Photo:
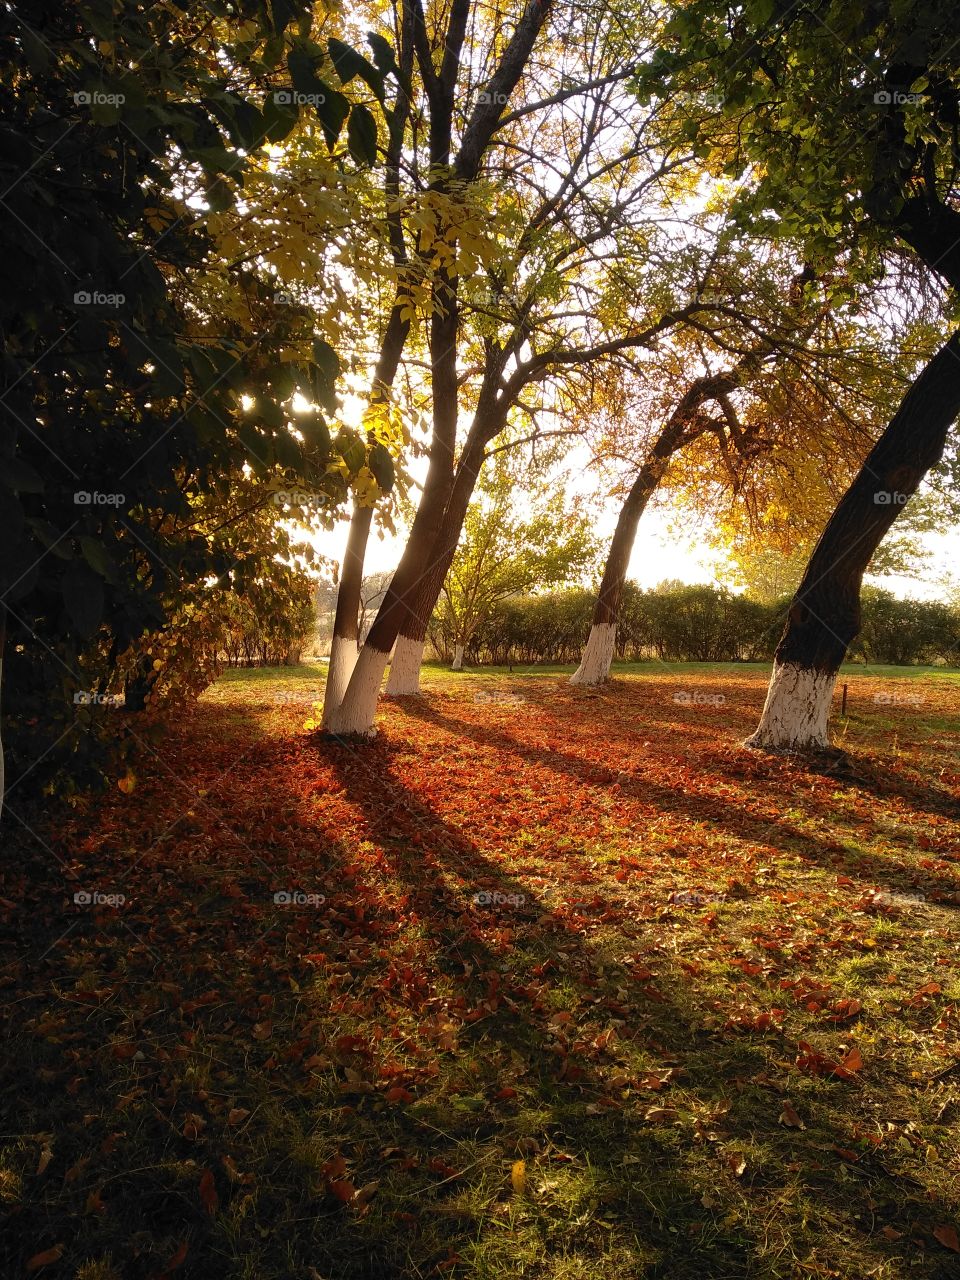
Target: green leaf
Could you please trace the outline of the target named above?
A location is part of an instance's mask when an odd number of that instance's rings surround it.
[[[339,137],[344,122],[350,112],[350,104],[348,99],[321,80],[317,80],[320,87],[320,100],[314,106],[323,131],[328,148],[332,149]]]
[[[101,577],[112,584],[116,585],[119,579],[118,568],[116,562],[99,539],[84,535],[79,538],[80,547],[87,564]]]
[[[368,109],[361,104],[356,104],[351,111],[348,126],[348,146],[351,156],[358,164],[375,165],[377,156],[377,127],[373,116]]]
[[[49,521],[36,517],[32,517],[27,520],[28,526],[35,536],[44,547],[59,558],[65,560],[69,560],[73,558],[70,540]]]
[[[372,50],[375,64],[382,75],[392,74],[399,77],[399,69],[397,65],[393,48],[384,37],[376,33],[368,33],[366,39]]]
[[[382,443],[377,443],[371,448],[368,464],[379,486],[384,493],[388,493],[392,489],[395,478],[395,472],[393,459],[388,449]]]
[[[338,433],[334,441],[334,449],[343,459],[352,475],[356,475],[364,463],[366,451],[362,439],[353,429],[344,427]]]
[[[262,109],[264,127],[267,141],[278,144],[284,141],[295,127],[298,121],[298,111],[295,105],[278,102],[275,93],[270,93],[265,100]]]
[[[361,54],[351,46],[336,38],[329,38],[328,43],[328,50],[338,76],[342,84],[346,84],[356,77],[362,78],[381,103],[384,98],[384,83],[383,74]]]

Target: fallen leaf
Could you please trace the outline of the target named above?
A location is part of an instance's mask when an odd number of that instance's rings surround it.
[[[782,1111],[779,1119],[779,1123],[787,1127],[791,1127],[799,1129],[805,1129],[805,1124],[796,1111],[789,1102],[783,1102]]]
[[[960,1253],[960,1240],[956,1228],[951,1225],[941,1225],[934,1228],[933,1234],[937,1241],[946,1248],[955,1252]]]
[[[62,1255],[65,1246],[62,1242],[32,1256],[25,1264],[25,1270],[31,1272],[58,1261]]]
[[[329,1191],[342,1203],[347,1203],[351,1201],[356,1194],[356,1189],[352,1181],[341,1179],[334,1179],[329,1184]]]
[[[215,1184],[214,1177],[210,1170],[205,1170],[201,1176],[199,1184],[199,1194],[201,1202],[208,1213],[212,1216],[216,1213],[219,1206],[219,1199]]]
[[[511,1171],[511,1181],[514,1193],[518,1195],[524,1195],[526,1188],[526,1164],[524,1160],[519,1160],[513,1163]]]
[[[233,1108],[228,1112],[227,1122],[231,1125],[236,1125],[242,1123],[250,1114],[250,1110],[243,1108]]]

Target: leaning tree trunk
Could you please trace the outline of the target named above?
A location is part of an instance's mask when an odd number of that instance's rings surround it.
[[[960,331],[930,361],[908,391],[896,413],[839,504],[819,540],[791,606],[785,629],[776,651],[773,671],[758,729],[744,745],[771,750],[819,750],[828,746],[827,724],[836,677],[849,645],[860,629],[860,591],[863,575],[877,547],[929,469],[941,459],[950,427],[960,412]]]
[[[628,566],[640,519],[665,470],[666,460],[652,458],[643,466],[621,510],[606,563],[594,611],[590,633],[577,670],[570,678],[570,684],[595,685],[607,680],[615,650],[617,622]]]
[[[428,625],[456,551],[468,507],[483,463],[485,442],[497,431],[496,421],[481,428],[480,419],[475,419],[458,464],[453,488],[429,562],[427,571],[422,575],[415,598],[402,621],[391,663],[386,692],[390,697],[417,696],[420,692],[420,672]]]
[[[617,621],[630,558],[640,518],[662,478],[673,455],[708,429],[709,421],[697,415],[707,401],[724,397],[736,389],[757,360],[757,353],[745,355],[733,368],[721,373],[699,377],[687,389],[652,446],[620,512],[595,607],[590,633],[577,670],[570,678],[572,684],[595,685],[607,680],[615,650]]]
[[[431,361],[433,372],[434,425],[429,467],[417,512],[403,553],[360,654],[341,703],[328,716],[325,727],[331,734],[372,737],[379,691],[389,657],[405,619],[415,610],[422,583],[430,573],[434,548],[454,482],[453,458],[458,417],[456,355],[458,316],[455,278],[443,270],[436,281],[435,298],[438,308],[431,321]]]
[[[464,667],[465,645],[457,640],[454,647],[454,654],[451,669],[455,671],[462,671]]]
[[[373,507],[354,504],[338,590],[335,617],[323,704],[323,726],[326,727],[329,719],[341,703],[357,660],[359,639],[359,616],[365,553],[372,522]]]

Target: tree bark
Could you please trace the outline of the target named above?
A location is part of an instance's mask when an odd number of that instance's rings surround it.
[[[828,746],[827,728],[834,683],[847,649],[860,630],[860,593],[862,578],[877,547],[929,469],[941,459],[949,430],[960,411],[960,330],[935,355],[909,389],[897,411],[834,512],[818,542],[793,601],[775,656],[774,668],[758,728],[745,745],[771,750],[822,750]]]
[[[756,359],[755,354],[743,358],[735,367],[716,375],[706,375],[695,380],[686,391],[650,449],[621,510],[606,563],[592,620],[591,631],[577,670],[570,678],[572,684],[594,685],[607,681],[616,644],[616,628],[629,562],[641,516],[662,478],[673,455],[709,428],[706,418],[696,430],[697,413],[707,401],[729,394],[737,388]]]
[[[464,662],[465,648],[464,644],[460,642],[456,642],[454,648],[454,654],[451,669],[457,671],[462,671],[464,668]]]
[[[332,711],[327,726],[329,733],[373,737],[378,694],[387,662],[405,620],[418,612],[427,579],[436,567],[435,547],[454,484],[454,459],[458,416],[457,341],[459,334],[458,277],[445,269],[438,272],[433,281],[430,350],[433,404],[433,430],[428,471],[420,502],[403,555],[365,643],[340,706]],[[479,174],[483,157],[495,132],[505,103],[518,83],[552,6],[549,0],[530,0],[505,46],[485,94],[476,104],[465,128],[456,160],[450,165],[452,122],[461,52],[469,14],[468,0],[452,0],[439,71],[435,68],[420,0],[413,0],[413,30],[417,59],[430,109],[431,189],[448,191],[451,181],[473,182]]]

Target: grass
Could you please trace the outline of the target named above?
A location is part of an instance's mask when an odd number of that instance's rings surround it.
[[[849,758],[831,769],[741,750],[764,698],[763,667],[636,664],[603,690],[574,690],[555,672],[427,671],[424,698],[385,705],[380,736],[366,748],[325,743],[301,728],[323,668],[232,671],[160,739],[145,743],[135,792],[92,797],[57,815],[20,812],[0,886],[6,964],[0,978],[7,1017],[0,1194],[6,1215],[0,1274],[120,1280],[160,1277],[357,1280],[403,1277],[538,1278],[958,1277],[960,1254],[960,966],[956,917],[960,896],[960,695],[953,672],[851,671],[850,714],[835,725]],[[74,903],[76,891],[124,894],[121,906]],[[675,702],[676,692],[704,694],[710,701]],[[277,891],[305,899],[277,905]]]

